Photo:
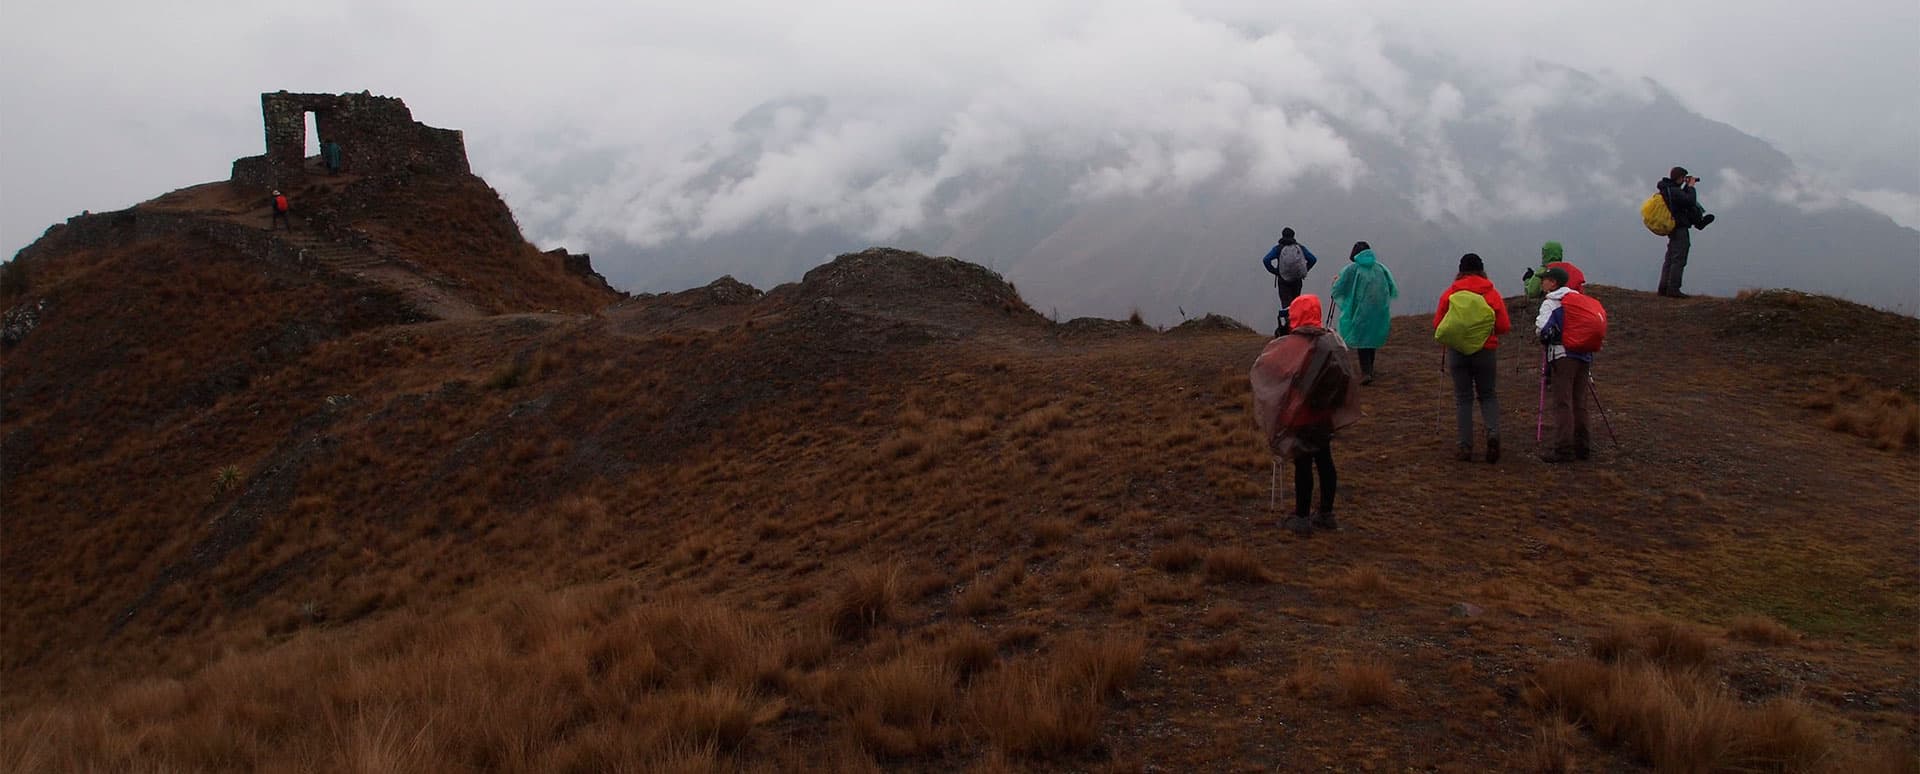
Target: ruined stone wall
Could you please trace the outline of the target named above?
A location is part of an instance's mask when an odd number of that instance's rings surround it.
[[[470,174],[461,131],[435,128],[414,121],[407,106],[398,98],[376,96],[369,93],[331,95],[282,92],[261,94],[266,154],[234,161],[232,182],[262,188],[291,187],[305,178],[306,113],[313,112],[319,142],[335,142],[341,146],[343,172],[364,176],[404,174]]]
[[[155,212],[130,208],[125,210],[74,216],[49,228],[43,236],[17,253],[16,259],[34,263],[49,255],[80,247],[115,247],[151,239],[176,239],[188,235],[199,236],[267,261],[309,270],[313,266],[297,244],[271,231],[240,223],[207,219],[189,214]]]

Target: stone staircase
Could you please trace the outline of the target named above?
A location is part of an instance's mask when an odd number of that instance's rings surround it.
[[[316,233],[284,232],[274,236],[282,246],[297,252],[299,263],[324,271],[383,286],[397,293],[417,312],[431,319],[470,319],[486,316],[483,311],[440,286],[436,280],[422,274],[418,268],[406,263],[390,261],[371,251],[330,240]]]
[[[385,259],[369,251],[334,242],[316,234],[294,232],[281,237],[298,249],[303,262],[351,276],[359,276],[369,269],[390,264]]]

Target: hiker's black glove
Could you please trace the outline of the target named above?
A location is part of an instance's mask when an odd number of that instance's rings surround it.
[[[1535,273],[1532,268],[1527,268],[1523,275],[1523,281],[1532,279],[1534,277]]]
[[[1712,214],[1706,214],[1698,224],[1696,228],[1699,230],[1703,230],[1715,220],[1716,216]]]

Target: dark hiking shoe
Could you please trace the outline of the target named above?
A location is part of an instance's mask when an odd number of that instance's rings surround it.
[[[1339,531],[1340,528],[1336,519],[1335,514],[1331,511],[1322,511],[1314,514],[1311,520],[1312,526],[1316,529],[1326,531]]]
[[[1691,298],[1691,296],[1681,291],[1676,290],[1669,293],[1667,297],[1678,299],[1686,299]]]
[[[1556,451],[1543,454],[1539,456],[1541,461],[1548,464],[1563,464],[1575,461],[1573,455],[1564,452]]]
[[[1590,449],[1586,447],[1580,447],[1575,450],[1573,455],[1576,460],[1583,461],[1589,460],[1591,455]]]
[[[1470,445],[1462,444],[1457,447],[1456,455],[1456,459],[1463,462],[1472,462],[1472,450]]]
[[[1296,516],[1282,521],[1282,526],[1299,536],[1307,536],[1311,534],[1313,530],[1313,523],[1307,516]]]
[[[1364,386],[1373,384],[1374,380],[1374,376],[1370,374],[1364,376],[1360,383],[1360,384]]]
[[[1500,457],[1501,451],[1501,444],[1498,436],[1489,436],[1486,441],[1486,463],[1497,463]]]

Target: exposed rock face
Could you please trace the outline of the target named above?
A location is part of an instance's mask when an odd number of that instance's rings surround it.
[[[333,142],[341,147],[342,171],[367,177],[409,173],[471,173],[460,130],[439,129],[416,122],[402,100],[368,93],[332,95],[282,92],[261,94],[267,153],[234,161],[232,182],[264,188],[288,187],[305,178],[304,162],[306,113],[313,113],[320,143]]]
[[[48,305],[47,299],[41,299],[36,302],[23,303],[7,311],[4,316],[4,321],[0,323],[0,346],[11,347],[25,338],[39,323]]]
[[[763,296],[762,291],[739,281],[728,274],[695,291],[702,294],[712,303],[724,305],[734,305],[750,303],[757,300]]]
[[[588,253],[572,254],[565,248],[556,248],[545,252],[546,254],[560,259],[565,270],[584,279],[591,285],[610,291],[618,292],[592,267]]]

